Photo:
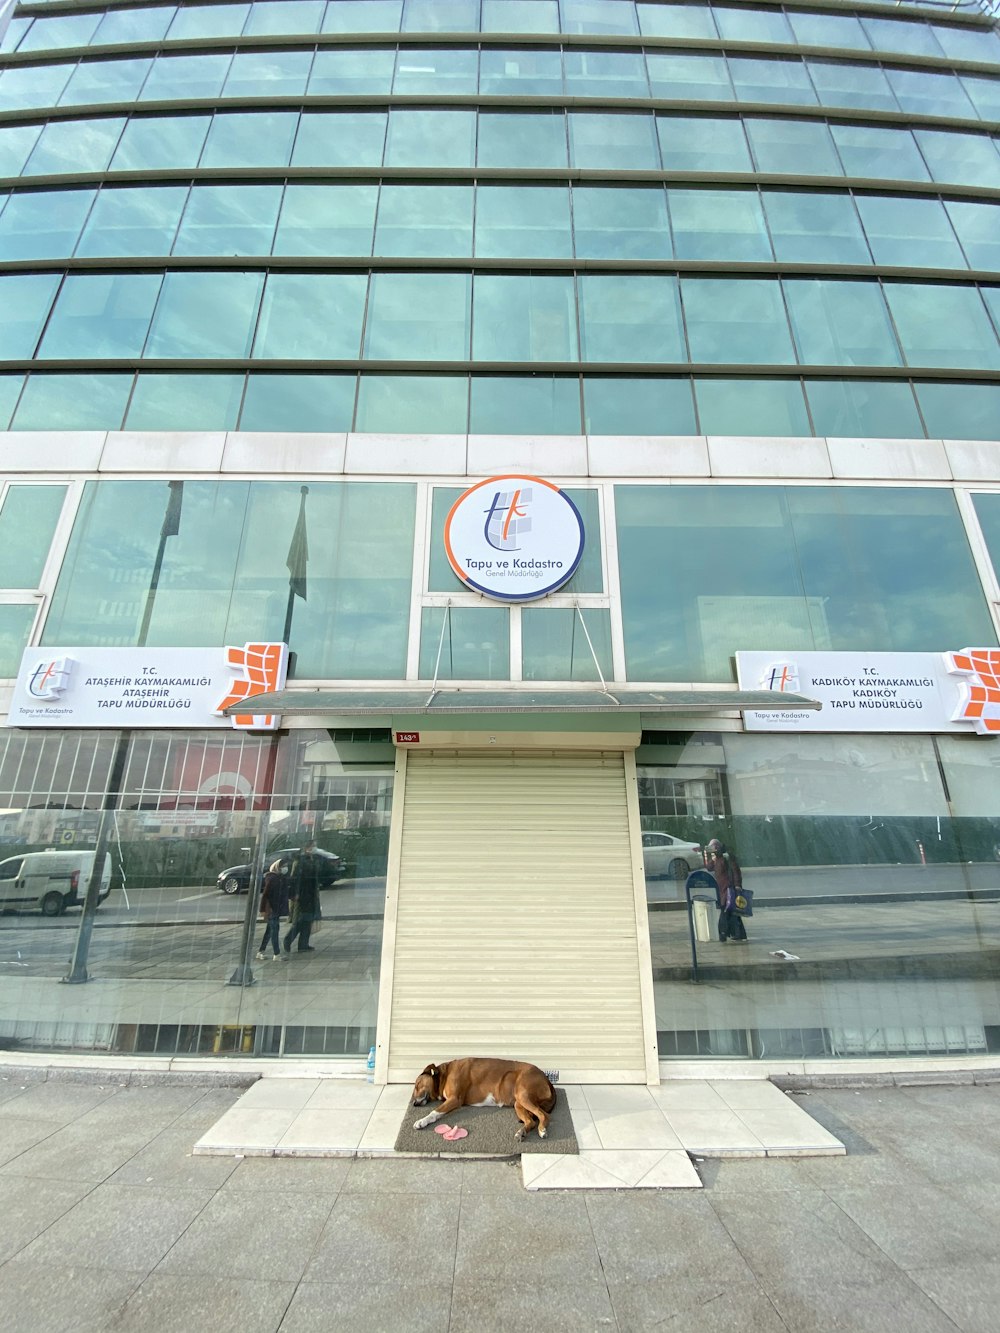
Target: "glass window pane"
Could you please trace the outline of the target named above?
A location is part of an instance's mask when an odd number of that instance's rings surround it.
[[[0,511],[0,589],[37,589],[66,494],[66,486],[57,485],[14,485],[9,486]]]
[[[145,357],[245,357],[249,352],[264,276],[258,273],[169,272],[165,277],[144,353]]]
[[[185,100],[216,97],[220,95],[232,58],[231,53],[195,55],[161,55],[155,61],[140,94],[140,100]]]
[[[863,16],[860,21],[871,39],[873,49],[941,57],[943,52],[934,36],[934,30],[923,21],[911,21]]]
[[[965,60],[989,62],[1000,62],[1000,39],[995,29],[991,28],[934,24],[931,30],[946,55]]]
[[[420,677],[427,680],[509,680],[509,613],[506,607],[467,608],[463,607],[437,608],[427,607],[422,610],[419,673]]]
[[[578,434],[581,430],[580,380],[576,377],[534,375],[530,376],[473,376],[471,383],[470,418],[469,431],[475,434],[542,434],[547,435]]]
[[[64,257],[72,254],[76,241],[95,196],[94,190],[18,192],[11,195],[0,217],[0,260],[10,260]]]
[[[170,40],[175,41],[205,37],[222,37],[241,34],[251,7],[247,4],[213,4],[209,5],[193,5],[179,8],[168,34]]]
[[[917,143],[930,168],[934,181],[962,183],[973,181],[991,188],[1000,188],[1000,153],[995,140],[986,135],[968,134],[917,128],[914,132]]]
[[[967,93],[959,79],[954,74],[928,70],[908,70],[887,66],[886,77],[895,94],[900,107],[905,111],[918,115],[936,115],[975,118],[976,112],[970,99],[971,94],[975,100],[974,91],[970,86]]]
[[[121,427],[133,380],[132,372],[99,374],[90,371],[84,374],[32,373],[28,378],[11,428],[19,430],[117,430]]]
[[[871,258],[851,195],[805,191],[763,190],[762,196],[776,258],[786,262],[856,263],[869,264]]]
[[[964,250],[970,267],[994,270],[1000,269],[1000,205],[983,201],[967,201],[947,200],[944,205]]]
[[[478,257],[516,257],[531,258],[568,257],[573,254],[568,186],[532,186],[518,185],[481,185],[477,191],[475,252]]]
[[[944,366],[1000,369],[1000,349],[980,294],[975,288],[939,284],[885,283],[884,290],[899,336],[907,363],[916,366]]]
[[[629,35],[637,32],[637,23],[633,5],[626,0],[574,0],[560,0],[562,31],[574,34],[615,35]]]
[[[338,3],[328,4],[321,31],[326,32],[369,32],[374,33],[399,32],[401,23],[402,0],[338,0]]]
[[[426,32],[445,31],[476,32],[478,28],[479,5],[478,0],[405,0],[404,6],[402,30],[410,32]]]
[[[869,50],[871,46],[859,19],[852,15],[842,15],[817,11],[811,12],[789,11],[788,18],[797,42],[804,45],[836,47],[851,47]]]
[[[243,374],[142,372],[137,375],[134,392],[128,408],[125,425],[129,430],[179,431],[234,430],[237,422],[244,378]]]
[[[466,360],[469,354],[470,303],[471,281],[467,273],[376,273],[372,278],[363,354],[367,359],[413,360]]]
[[[458,257],[472,255],[473,191],[472,185],[399,185],[384,183],[381,188],[374,251],[376,255]]]
[[[522,646],[522,676],[525,681],[599,681],[609,679],[613,674],[611,651],[610,611],[590,607],[580,613],[574,608],[526,608],[521,612]],[[586,633],[580,619],[581,613],[586,626]]]
[[[238,97],[296,96],[304,93],[313,61],[313,51],[238,51],[234,56],[223,87],[223,97]]]
[[[441,110],[395,109],[390,112],[386,146],[385,165],[392,166],[468,167],[474,164],[476,129],[476,112],[461,110]]]
[[[652,97],[688,101],[698,100],[719,101],[734,100],[734,94],[726,60],[722,54],[712,55],[676,51],[672,52],[648,52],[646,60]]]
[[[267,280],[253,354],[255,358],[316,360],[355,359],[359,353],[367,280],[365,274],[309,273],[271,273]]]
[[[9,22],[0,39],[0,52],[6,53],[15,51],[34,21],[32,18],[24,18],[14,17]]]
[[[24,650],[27,646],[37,609],[34,604],[21,605],[11,604],[0,606],[0,674],[11,679],[17,675]]]
[[[128,60],[83,61],[77,67],[58,100],[60,105],[85,105],[107,102],[129,102],[136,99],[153,63],[151,58]]]
[[[875,282],[787,278],[783,283],[793,330],[802,362],[817,365],[900,365],[901,359],[879,285]]]
[[[203,167],[231,167],[280,166],[288,164],[299,119],[298,113],[290,111],[217,113],[213,118],[200,164]]]
[[[476,319],[473,331],[473,359],[492,361],[561,361],[578,359],[578,350],[573,278],[560,276],[511,275],[478,274],[475,279],[475,303]]]
[[[229,183],[218,185],[194,185],[182,217],[173,250],[176,255],[266,255],[270,253],[282,192],[281,185],[243,185]]]
[[[737,98],[742,101],[797,104],[801,105],[814,104],[817,98],[805,66],[799,58],[759,58],[730,55],[728,63]]]
[[[0,275],[0,359],[28,358],[32,356],[47,313],[58,288],[60,279],[58,274],[15,274]]]
[[[813,121],[748,117],[746,121],[747,132],[759,169],[764,172],[779,174],[806,174],[840,176],[845,173],[833,143],[829,127],[821,121]]]
[[[482,0],[481,28],[483,32],[522,33],[556,33],[560,30],[557,0]]]
[[[966,99],[952,85],[960,84],[975,108],[975,112],[984,120],[997,121],[1000,117],[1000,79],[986,76],[979,77],[965,72],[960,79],[952,79],[945,90],[935,84],[939,110],[933,113],[961,116],[972,114],[967,108]],[[948,76],[940,75],[939,79],[943,85]],[[1000,59],[995,53],[993,59]]]
[[[925,434],[910,384],[903,381],[806,379],[805,386],[816,434],[820,436],[855,438],[888,438],[921,439]]]
[[[386,131],[387,112],[383,111],[353,112],[303,112],[293,152],[292,166],[380,166],[382,162]]]
[[[113,170],[143,170],[149,168],[186,168],[197,166],[212,117],[205,115],[191,116],[149,117],[133,117],[126,124],[111,164]]]
[[[643,36],[687,37],[706,37],[714,39],[719,35],[709,5],[694,3],[657,3],[653,4],[639,3],[636,7],[641,32]]]
[[[654,117],[643,113],[606,114],[571,111],[568,116],[571,148],[570,157],[571,165],[578,168],[660,170],[660,160]]]
[[[562,56],[559,50],[513,50],[486,48],[481,52],[480,90],[483,95],[534,96],[560,96],[563,90]]]
[[[19,45],[21,52],[54,50],[64,47],[84,46],[88,44],[100,20],[100,15],[83,13],[37,18]]]
[[[675,254],[680,259],[737,260],[771,261],[772,253],[759,196],[756,190],[713,190],[670,188],[667,193]]]
[[[759,279],[703,279],[683,278],[682,290],[692,362],[770,363],[793,363],[795,359],[779,284],[775,281]]]
[[[646,97],[649,91],[644,57],[640,52],[586,51],[568,49],[564,55],[566,90],[569,95],[600,97]],[[619,7],[633,12],[630,4],[621,3]]]
[[[55,105],[62,91],[75,68],[75,62],[66,64],[34,65],[19,67],[9,67],[0,73],[0,110],[11,110]]]
[[[76,254],[87,257],[106,256],[167,255],[170,251],[182,211],[188,195],[187,184],[178,186],[147,186],[106,187],[99,192],[82,233]]]
[[[830,128],[847,176],[912,180],[924,180],[929,178],[926,166],[917,149],[911,131],[897,128],[846,124],[832,124]]]
[[[1,374],[0,379],[0,430],[6,430],[8,426],[20,393],[24,377],[20,374]]]
[[[931,438],[997,440],[997,423],[1000,419],[1000,384],[965,384],[953,381],[934,383],[919,383],[914,387]]]
[[[662,156],[663,168],[667,170],[695,170],[709,172],[740,172],[753,170],[742,122],[735,118],[721,118],[674,116],[657,116],[656,121]]]
[[[691,435],[697,432],[690,378],[624,378],[584,376],[585,431],[589,435],[624,435],[657,436]]]
[[[290,184],[286,187],[273,248],[275,255],[353,255],[366,256],[371,254],[378,186],[353,184]]]
[[[686,359],[677,278],[667,275],[616,274],[612,275],[582,274],[579,279],[582,360],[589,362],[678,362]]]
[[[387,94],[391,91],[395,54],[392,48],[358,48],[335,47],[318,50],[308,84],[309,95],[374,95]]]
[[[810,58],[806,63],[821,104],[827,106],[854,107],[881,110],[899,110],[897,103],[885,74],[878,66],[836,61],[828,61]]]
[[[962,268],[966,267],[965,259],[955,237],[941,200],[924,197],[873,196],[858,194],[857,205],[875,261],[879,264]]]
[[[564,113],[560,110],[534,113],[484,112],[479,116],[477,161],[479,166],[524,168],[541,167],[567,167],[567,133]]]
[[[247,432],[286,432],[337,433],[350,431],[352,425],[356,380],[355,374],[298,374],[280,373],[266,374],[252,373],[247,376],[246,390],[239,422],[239,430]]]
[[[695,377],[694,385],[698,408],[700,432],[707,435],[752,436],[809,436],[811,432],[801,384],[798,379],[734,379]]]
[[[244,35],[259,35],[309,34],[318,32],[326,7],[325,0],[254,0],[249,18],[244,28]]]
[[[161,274],[126,274],[118,275],[79,273],[67,275],[55,305],[39,350],[39,358],[130,357],[140,356],[161,282]]]
[[[121,118],[104,119],[69,121],[53,121],[45,127],[23,170],[23,175],[56,174],[62,172],[102,171],[106,168],[126,122]]]
[[[157,41],[164,37],[175,12],[174,6],[158,6],[154,8],[113,9],[103,15],[92,40],[95,45],[125,44],[130,45],[145,41]]]
[[[38,125],[10,125],[0,127],[0,176],[16,176],[20,173],[43,128]]]
[[[774,9],[714,4],[712,7],[721,37],[731,40],[790,44],[795,40],[784,13],[779,9]]]
[[[665,259],[671,257],[672,251],[665,195],[661,186],[644,187],[574,185],[573,190],[573,211],[576,255],[581,258]]]
[[[360,378],[355,431],[372,433],[463,434],[467,431],[468,402],[468,381],[466,376],[404,375],[363,374]]]
[[[422,47],[401,47],[396,54],[395,68],[392,89],[395,94],[410,94],[452,95],[475,94],[478,90],[478,73],[479,55],[477,51],[457,48],[433,49]]]

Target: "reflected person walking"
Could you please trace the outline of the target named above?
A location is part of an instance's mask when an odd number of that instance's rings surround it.
[[[731,939],[736,942],[746,942],[747,936],[741,915],[737,912],[735,902],[737,890],[742,889],[742,873],[737,859],[719,839],[711,839],[707,845],[708,858],[706,867],[714,877],[717,885],[717,900],[720,914],[718,926],[719,940],[724,943]]]

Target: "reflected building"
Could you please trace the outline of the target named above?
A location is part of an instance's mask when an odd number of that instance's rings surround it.
[[[999,1045],[1000,752],[997,738],[942,709],[920,730],[887,707],[852,729],[792,725],[764,707],[734,655],[759,652],[790,673],[819,653],[831,677],[880,652],[918,675],[947,653],[998,647],[1000,542],[1000,36],[988,4],[619,0],[256,0],[179,4],[0,2],[0,699],[0,958],[27,964],[0,977],[0,1043],[38,1050],[362,1057],[376,1043],[379,1079],[406,1079],[428,1059],[489,1048],[600,1081],[653,1081],[673,1058],[786,1059],[987,1054]],[[203,653],[286,642],[292,657],[276,730],[234,726],[211,710],[100,713],[17,712],[21,665],[68,660],[112,680],[129,651]],[[560,488],[586,533],[576,572],[544,597],[507,598],[458,578],[445,535],[459,496],[486,477]],[[220,890],[224,872],[314,838],[348,865],[324,901],[316,952],[271,976],[248,965],[255,898]],[[757,903],[746,949],[696,941],[711,988],[693,986],[683,880],[644,875],[642,833],[734,845]],[[44,847],[89,849],[105,840],[116,886],[91,922],[82,897],[50,918],[18,898],[19,857]],[[85,989],[57,985],[89,927]]]

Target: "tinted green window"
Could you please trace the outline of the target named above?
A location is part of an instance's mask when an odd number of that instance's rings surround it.
[[[462,581],[458,579],[448,561],[443,537],[445,520],[450,509],[463,492],[461,487],[433,486],[431,494],[430,540],[428,566],[428,590],[432,592],[451,592],[464,588]],[[437,619],[439,640],[442,621]],[[435,655],[437,646],[435,639]]]
[[[559,31],[559,17],[557,0],[482,0],[481,26],[483,32],[529,33],[534,32],[555,33]]]
[[[434,273],[379,273],[372,276],[364,344],[364,357],[371,359],[407,360],[465,360],[469,354],[470,297],[471,282],[468,274]]]
[[[220,95],[232,58],[230,53],[214,55],[161,55],[154,63],[140,94],[141,101],[206,98],[212,98]]]
[[[435,96],[473,94],[478,91],[478,76],[479,54],[476,50],[449,48],[437,49],[401,47],[396,56],[392,89],[395,94],[410,95],[431,94]]]
[[[467,431],[468,406],[468,381],[465,376],[403,375],[364,374],[360,377],[356,426],[357,432],[396,433],[463,434]]]
[[[765,379],[757,380],[696,377],[694,383],[698,408],[700,433],[708,435],[753,436],[805,436],[811,433],[800,381],[796,379]]]
[[[930,173],[935,181],[961,183],[972,181],[991,188],[1000,188],[1000,157],[995,140],[987,136],[917,128],[914,133],[918,145],[930,168]]]
[[[40,51],[87,45],[100,21],[100,14],[69,15],[36,19],[18,47],[22,51]]]
[[[133,380],[132,372],[100,374],[88,372],[84,374],[32,373],[28,378],[12,424],[14,430],[116,430],[121,427]]]
[[[0,74],[0,109],[7,110],[55,105],[74,68],[75,64],[55,64],[51,65],[26,66],[22,68],[9,67]]]
[[[236,428],[244,381],[243,374],[198,373],[139,373],[137,377],[124,424],[130,430],[183,431],[231,430]]]
[[[242,31],[251,7],[247,4],[216,4],[212,5],[194,5],[180,8],[167,34],[171,40],[193,39],[204,37],[239,35]]]
[[[166,274],[151,325],[144,356],[151,357],[245,357],[249,351],[263,283],[263,274],[234,272],[225,273],[173,272]]]
[[[391,92],[395,54],[391,48],[334,48],[318,50],[307,87],[310,95],[383,95]]]
[[[421,630],[419,674],[422,679],[458,680],[509,680],[509,611],[505,608],[452,608],[424,608],[421,614]]]
[[[355,375],[263,374],[252,373],[247,376],[246,389],[239,423],[241,431],[308,432],[345,432],[351,429],[354,405],[356,379]]]
[[[613,674],[611,648],[610,611],[590,607],[579,612],[574,608],[550,608],[538,609],[527,607],[522,610],[522,676],[525,681],[593,681],[608,680]]]
[[[759,169],[764,172],[786,174],[843,175],[844,170],[834,146],[829,127],[821,121],[802,121],[748,117],[746,121],[747,132]]]
[[[975,118],[976,111],[965,88],[955,75],[931,70],[907,70],[888,66],[885,71],[887,80],[902,110],[921,116],[936,115]],[[974,91],[969,86],[969,94]]]
[[[396,32],[401,28],[402,0],[346,0],[338,3],[328,4],[322,26],[322,32]]]
[[[885,127],[844,124],[832,124],[830,128],[846,174],[852,176],[912,180],[928,179],[927,169],[908,130]]]
[[[879,285],[873,282],[786,278],[783,283],[793,330],[802,362],[817,365],[899,365],[901,360]]]
[[[508,377],[473,376],[471,382],[470,417],[469,431],[473,434],[580,434],[581,426],[580,384],[578,377],[534,375],[529,377],[512,376]]]
[[[461,32],[474,32],[478,30],[479,10],[479,0],[404,0],[402,31],[414,32],[456,31]]]
[[[413,186],[384,183],[381,190],[375,239],[375,254],[410,256],[469,256],[472,252],[473,190],[471,186],[459,185]]]
[[[960,59],[979,61],[1000,61],[1000,45],[996,31],[990,28],[966,26],[961,27],[944,24],[935,25],[931,29],[941,47],[947,55]]]
[[[1000,573],[1000,494],[978,494],[973,496],[973,502],[995,573]]]
[[[476,115],[474,111],[405,109],[390,111],[385,160],[386,166],[408,166],[463,167],[472,166],[474,162],[476,131]]]
[[[223,87],[223,97],[238,97],[296,96],[305,93],[313,58],[313,52],[279,51],[245,51],[235,53]]]
[[[575,185],[573,189],[573,212],[576,255],[582,258],[602,258],[661,259],[670,257],[672,250],[665,195],[662,187],[593,186]]]
[[[19,374],[0,375],[0,430],[5,430],[8,426],[20,393],[23,381],[23,376]]]
[[[0,589],[37,589],[66,494],[66,486],[16,485],[9,486],[0,509]]]
[[[1000,384],[968,384],[949,381],[937,383],[921,383],[914,386],[929,435],[933,438],[997,440],[1000,417]]]
[[[35,20],[28,18],[19,18],[15,17],[10,20],[0,40],[0,52],[4,53],[11,52],[17,49],[20,42]]]
[[[759,195],[756,190],[713,190],[670,188],[667,193],[675,253],[681,259],[740,260],[769,260],[773,258]]]
[[[218,113],[213,118],[200,163],[201,167],[229,167],[282,166],[288,164],[299,121],[299,113],[290,111]]]
[[[531,113],[483,112],[479,114],[477,160],[479,165],[489,167],[567,167],[567,144],[565,116],[562,111]]]
[[[668,36],[717,38],[718,34],[711,10],[706,4],[664,3],[649,4],[639,3],[636,7],[640,30],[644,36]]]
[[[23,170],[23,175],[55,174],[62,172],[103,171],[107,166],[125,123],[122,118],[73,121],[53,121],[45,127]]]
[[[939,104],[946,103],[955,109],[945,111],[940,111],[936,114],[972,115],[967,108],[967,99],[970,99],[978,115],[984,120],[995,121],[1000,119],[1000,79],[985,76],[979,77],[967,73],[962,75],[961,80],[955,79],[954,84],[959,85],[959,89],[963,88],[967,98],[961,92],[950,86],[946,89],[935,84]],[[947,76],[939,76],[942,80]],[[994,59],[998,58],[994,52]]]
[[[712,6],[721,37],[736,41],[749,41],[775,43],[792,43],[794,38],[786,17],[780,9],[754,8],[740,6],[736,7],[716,4]]]
[[[682,287],[691,358],[695,362],[770,363],[795,362],[779,284],[769,280],[745,279],[703,279],[683,278]]]
[[[508,275],[478,274],[475,279],[475,322],[473,333],[472,355],[475,360],[500,361],[561,361],[578,359],[578,350],[573,278],[560,276]]]
[[[38,337],[59,285],[59,276],[46,274],[0,274],[0,359],[28,358],[33,355]]]
[[[170,253],[182,211],[188,196],[187,184],[178,186],[105,188],[99,191],[76,250],[79,256],[111,256],[166,255]]]
[[[868,264],[871,258],[851,195],[806,191],[764,190],[762,196],[776,258],[788,262],[855,263]]]
[[[211,121],[210,115],[132,118],[126,124],[111,164],[113,170],[143,170],[149,168],[184,168],[197,166]]]
[[[83,61],[76,69],[59,98],[59,105],[75,105],[96,104],[104,102],[129,102],[136,99],[153,64],[151,59],[133,60]]]
[[[923,55],[940,56],[944,53],[934,36],[934,30],[924,22],[910,22],[893,19],[863,16],[861,22],[871,41],[874,49]]]
[[[579,279],[582,360],[590,362],[678,362],[685,360],[685,353],[677,279],[671,276],[630,274],[600,275],[583,274]]]
[[[16,677],[19,668],[23,652],[27,645],[37,610],[34,604],[11,604],[0,606],[0,674],[10,678]]]
[[[371,254],[378,186],[374,185],[338,184],[333,185],[321,184],[289,184],[285,190],[272,252],[281,255],[357,255],[366,256]]]
[[[562,30],[569,33],[604,35],[632,34],[637,32],[636,17],[632,3],[620,3],[616,0],[560,0]]]
[[[262,35],[294,33],[312,34],[318,31],[326,8],[325,0],[255,0],[251,7],[251,12],[244,29],[245,35]]]
[[[728,63],[737,98],[742,101],[764,102],[768,103],[813,104],[818,100],[805,67],[799,58],[763,59],[730,55]]]
[[[969,202],[950,200],[944,205],[971,267],[995,270],[1000,269],[1000,206],[983,201]]]
[[[647,66],[652,97],[688,101],[695,100],[726,101],[735,99],[726,59],[721,55],[704,55],[681,52],[650,52],[647,56]]]
[[[569,115],[570,149],[570,164],[577,168],[659,170],[660,164],[654,118],[644,113],[615,115],[571,111]]]
[[[92,190],[25,192],[12,194],[0,216],[0,259],[9,260],[63,257],[72,254],[76,241],[95,196]]]
[[[253,352],[254,358],[315,360],[355,359],[359,353],[367,280],[364,274],[308,273],[271,273],[268,277],[261,308],[259,326]]]
[[[172,251],[179,255],[265,255],[270,253],[282,192],[280,185],[242,185],[229,183],[222,185],[193,185]]]
[[[920,439],[925,433],[916,405],[911,384],[902,381],[806,379],[806,391],[816,434],[820,436],[858,438],[862,437]]]
[[[646,97],[649,91],[644,58],[639,52],[585,51],[569,49],[564,54],[566,90],[569,95],[598,97]],[[622,9],[632,7],[623,4]]]
[[[158,6],[150,9],[114,9],[104,14],[93,37],[93,44],[132,44],[144,41],[157,41],[165,35],[176,10],[171,6]]]
[[[627,435],[658,436],[689,435],[697,432],[691,382],[687,377],[648,379],[584,376],[585,432],[591,435]]]
[[[974,288],[933,284],[901,283],[885,283],[884,290],[908,364],[916,366],[946,366],[1000,369],[1000,348],[979,292]]]
[[[805,63],[821,104],[830,107],[846,107],[893,111],[898,110],[896,99],[883,71],[877,66],[809,58]]]
[[[475,252],[478,257],[570,257],[573,252],[569,192],[567,185],[535,186],[519,185],[481,185],[477,190]]]
[[[480,73],[480,91],[483,95],[534,96],[538,95],[559,96],[563,90],[562,55],[558,50],[501,50],[486,48],[481,52]]]
[[[386,132],[387,115],[385,111],[353,112],[304,112],[301,117],[299,131],[295,141],[292,164],[298,166],[378,166],[382,163]]]
[[[111,275],[79,273],[67,275],[55,305],[39,350],[39,358],[134,357],[141,353],[161,283],[161,274],[143,274]]]
[[[857,205],[875,261],[879,264],[961,268],[966,268],[965,259],[955,237],[943,205],[939,200],[925,197],[870,196],[861,194],[857,196]]]
[[[687,170],[711,172],[748,172],[752,170],[750,155],[742,123],[739,119],[677,116],[657,116],[656,120],[664,170]]]
[[[16,176],[20,173],[41,132],[41,127],[36,125],[0,126],[0,176]]]
[[[859,48],[869,50],[870,44],[858,18],[851,15],[842,15],[819,12],[807,12],[789,11],[788,18],[797,42],[804,45]]]

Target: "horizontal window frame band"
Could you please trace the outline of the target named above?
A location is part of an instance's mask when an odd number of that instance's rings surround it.
[[[852,191],[881,194],[946,196],[954,199],[1000,200],[1000,187],[851,176],[822,176],[744,172],[710,172],[629,170],[617,172],[584,168],[531,168],[294,167],[286,166],[252,168],[174,168],[0,177],[0,191],[28,192],[50,188],[91,188],[105,184],[116,185],[188,183],[274,183],[311,181],[357,183],[457,183],[629,185],[702,185],[717,188],[758,185],[841,193]]]
[[[267,372],[279,374],[339,373],[379,375],[471,376],[475,378],[515,378],[549,376],[578,380],[582,377],[665,379],[690,378],[795,379],[888,379],[920,382],[946,380],[973,383],[1000,383],[1000,371],[975,368],[848,365],[806,365],[799,363],[714,363],[584,362],[395,361],[351,359],[327,360],[224,358],[79,358],[0,360],[0,374],[32,373],[107,372],[183,373],[188,374]]]

